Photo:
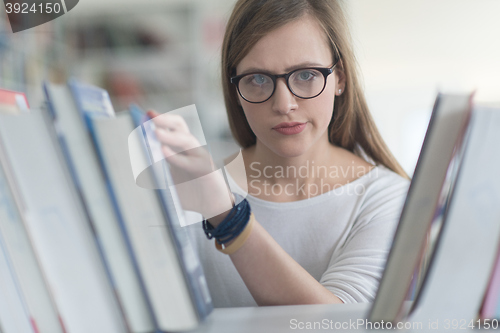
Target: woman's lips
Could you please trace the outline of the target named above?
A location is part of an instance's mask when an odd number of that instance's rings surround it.
[[[303,131],[308,123],[292,122],[283,122],[273,127],[273,130],[285,135],[292,135],[297,134]]]

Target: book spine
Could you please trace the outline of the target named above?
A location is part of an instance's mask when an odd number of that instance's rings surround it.
[[[497,257],[487,290],[486,291],[485,299],[482,307],[481,314],[481,318],[486,319],[500,319],[500,249],[497,254]]]
[[[115,195],[109,172],[105,164],[105,159],[100,148],[99,138],[94,128],[93,121],[96,115],[83,114],[85,123],[88,129],[94,144],[104,175],[106,188],[108,192],[112,205],[117,217],[122,235],[125,241],[126,246],[132,262],[133,267],[138,277],[141,290],[146,300],[147,305],[157,331],[159,332],[159,326],[152,304],[151,300],[148,294],[144,279],[141,273],[139,266],[138,259],[133,249],[132,242],[128,233],[125,221],[119,205],[118,199]]]
[[[206,318],[213,308],[204,273],[199,259],[195,253],[184,230],[181,227],[180,220],[182,212],[177,212],[174,203],[176,193],[174,188],[169,188],[169,183],[173,184],[166,160],[159,161],[162,165],[163,175],[155,177],[156,184],[162,180],[166,183],[161,185],[161,189],[156,190],[165,219],[165,224],[173,243],[180,266],[188,287],[192,302],[195,306],[197,316],[200,321]],[[144,126],[145,122],[151,120],[136,106],[131,104],[130,109],[132,118],[135,126],[140,126],[145,144],[146,155],[149,165],[153,164],[155,160],[154,156],[157,152],[153,151],[159,144],[152,145],[152,139],[157,143],[156,138],[150,126]]]
[[[166,224],[173,239],[185,278],[188,282],[189,290],[193,301],[196,306],[198,316],[201,321],[209,315],[213,308],[204,273],[201,264],[190,243],[185,231],[179,227],[173,225],[179,221],[172,216],[175,215],[175,208],[170,197],[170,189],[165,190],[157,190],[158,194],[161,198],[162,206],[165,215],[167,215]]]

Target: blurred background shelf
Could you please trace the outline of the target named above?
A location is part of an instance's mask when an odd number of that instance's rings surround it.
[[[38,27],[14,34],[10,33],[10,28],[4,18],[0,18],[2,29],[0,36],[0,87],[26,92],[30,103],[36,106],[43,101],[39,82],[45,79],[62,84],[68,77],[76,77],[81,80],[107,89],[117,112],[126,109],[131,102],[136,102],[145,108],[165,112],[196,103],[208,140],[230,139],[221,90],[219,68],[220,52],[227,11],[232,2],[172,1],[156,1],[84,2],[75,10],[58,19]]]
[[[79,15],[65,25],[65,44],[74,52],[74,58],[69,62],[70,74],[83,80],[107,89],[117,111],[127,108],[129,103],[136,102],[145,108],[164,112],[195,103],[209,138],[224,138],[229,136],[223,102],[219,87],[218,71],[219,47],[221,43],[224,27],[224,18],[211,15],[209,6],[199,1],[147,1],[142,3],[125,4],[117,10],[115,6],[103,7],[97,12]],[[211,59],[206,56],[212,53]]]

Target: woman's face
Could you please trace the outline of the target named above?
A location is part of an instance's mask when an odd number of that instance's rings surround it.
[[[278,78],[275,91],[271,98],[265,102],[257,104],[247,102],[238,95],[241,104],[249,124],[257,138],[257,145],[263,145],[276,154],[283,157],[293,157],[302,155],[314,145],[328,143],[328,126],[332,116],[335,96],[340,88],[344,91],[343,75],[339,75],[337,70],[327,77],[326,87],[320,95],[311,99],[302,99],[293,95],[288,88],[284,78]],[[275,74],[287,73],[297,68],[312,67],[331,67],[334,62],[326,36],[315,19],[305,15],[300,19],[272,31],[259,40],[237,66],[237,75],[259,71]]]

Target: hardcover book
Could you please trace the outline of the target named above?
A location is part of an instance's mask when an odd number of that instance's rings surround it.
[[[442,223],[442,211],[449,194],[453,180],[452,166],[462,148],[471,115],[471,95],[457,95],[439,94],[436,100],[431,118],[414,174],[397,228],[394,240],[369,318],[370,322],[396,322],[405,318],[412,307],[412,300],[408,300],[407,296],[413,293],[411,286],[418,288],[421,283],[413,281],[416,275],[425,276],[425,273],[419,274],[421,269],[426,270],[426,265],[422,265],[426,256],[433,251],[432,246],[433,241],[430,236],[438,234]]]

